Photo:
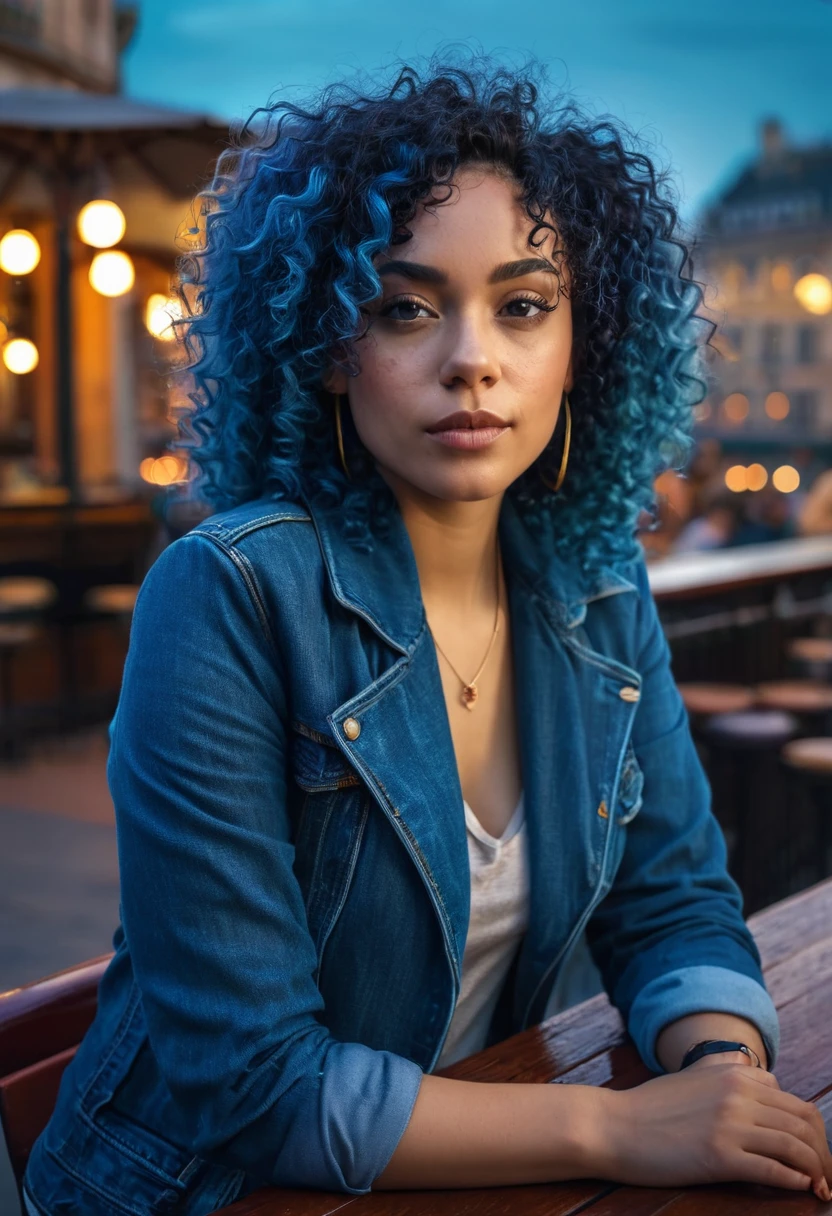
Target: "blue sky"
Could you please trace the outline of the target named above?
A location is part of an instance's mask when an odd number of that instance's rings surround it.
[[[617,0],[528,0],[522,5],[503,0],[419,0],[414,4],[367,0],[140,0],[140,26],[125,57],[125,89],[133,97],[203,110],[227,119],[244,117],[276,90],[297,97],[331,79],[388,68],[395,60],[427,55],[445,41],[465,41],[518,64],[530,53],[546,62],[553,84],[570,92],[593,115],[614,114],[647,140],[660,166],[671,166],[688,221],[711,192],[730,179],[756,149],[759,120],[770,114],[782,118],[788,136],[798,145],[832,137],[832,2],[828,0]]]

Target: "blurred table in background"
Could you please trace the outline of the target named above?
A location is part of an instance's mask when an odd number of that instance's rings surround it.
[[[21,733],[63,730],[105,719],[114,708],[120,686],[127,639],[125,630],[113,626],[103,613],[91,611],[85,602],[86,593],[98,585],[139,584],[158,550],[160,524],[147,500],[120,500],[73,504],[56,502],[0,501],[0,578],[17,576],[46,578],[56,585],[58,598],[43,618],[44,628],[37,643],[15,654],[11,682],[11,708],[6,711],[17,715]]]

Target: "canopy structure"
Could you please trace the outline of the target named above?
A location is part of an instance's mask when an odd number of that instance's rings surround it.
[[[213,164],[228,140],[228,123],[216,117],[137,101],[121,95],[96,94],[68,89],[19,88],[0,90],[0,206],[9,201],[24,178],[36,173],[46,188],[55,225],[56,376],[57,430],[62,479],[73,502],[79,495],[74,430],[71,293],[71,239],[74,210],[83,200],[80,193],[85,189],[99,195],[102,183],[117,182],[122,175],[133,178],[137,169],[168,197],[187,200],[209,179]]]

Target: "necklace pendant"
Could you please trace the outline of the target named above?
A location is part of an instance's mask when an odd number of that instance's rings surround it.
[[[468,710],[472,711],[477,700],[478,696],[478,690],[475,684],[464,685],[462,692],[462,696],[463,702]]]

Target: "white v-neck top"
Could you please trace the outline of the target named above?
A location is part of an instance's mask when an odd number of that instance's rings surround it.
[[[484,830],[468,804],[463,800],[471,880],[471,903],[469,927],[463,957],[460,992],[446,1039],[436,1068],[444,1067],[483,1048],[502,985],[528,924],[529,881],[524,798],[523,793],[502,836],[497,839]]]

